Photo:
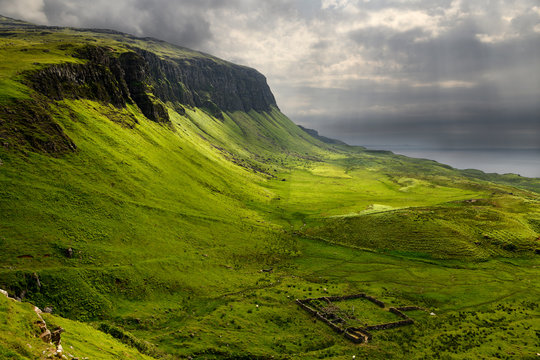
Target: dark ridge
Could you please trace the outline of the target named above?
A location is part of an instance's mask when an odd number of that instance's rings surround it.
[[[372,154],[387,155],[393,155],[395,154],[391,151],[385,150],[381,150],[368,149],[364,150],[364,152]]]
[[[329,144],[344,145],[348,145],[344,142],[336,139],[329,138],[321,135],[320,136],[317,130],[306,128],[300,125],[298,125],[300,129],[307,133],[313,137],[325,143]]]
[[[268,111],[277,106],[275,99],[268,85],[264,76],[254,69],[225,62],[217,62],[213,58],[199,57],[180,59],[163,60],[153,53],[139,48],[133,49],[144,58],[148,65],[151,84],[155,95],[163,101],[179,102],[183,104],[211,109],[214,114],[216,107],[224,111]]]
[[[188,50],[198,55],[187,58],[163,59],[151,52],[137,47],[129,47],[144,59],[144,82],[153,87],[153,94],[162,101],[206,108],[213,115],[221,117],[221,111],[268,111],[277,106],[275,99],[263,75],[256,70],[248,67],[233,64],[203,53],[172,45],[181,49]],[[62,97],[73,96],[107,101],[111,100],[116,105],[121,105],[129,99],[124,96],[122,101],[117,95],[125,90],[122,86],[122,81],[116,60],[111,56],[96,56],[85,52],[90,56],[81,55],[81,57],[89,59],[91,63],[84,67],[69,65],[54,65],[48,71],[63,83],[53,92],[54,98],[59,98],[58,90],[69,90],[62,92]],[[151,38],[143,38],[108,29],[89,29],[36,25],[4,17],[0,21],[4,28],[58,31],[68,29],[76,31],[118,35],[126,38],[147,41],[164,42]],[[135,99],[131,93],[132,100],[137,103],[145,115],[154,120],[161,116],[157,110],[148,108],[149,99]],[[82,81],[90,81],[91,89],[99,93],[92,94],[87,90],[81,88]],[[99,68],[103,70],[105,79],[101,83],[97,78]],[[50,82],[51,78],[47,78],[43,81]],[[138,88],[135,93],[142,94]],[[42,70],[43,75],[48,70]],[[44,85],[41,80],[40,88]],[[50,88],[45,93],[49,94]]]
[[[167,111],[161,103],[154,100],[148,92],[148,66],[142,57],[133,52],[122,53],[118,56],[106,48],[87,45],[77,50],[75,56],[88,60],[86,64],[65,63],[50,65],[35,71],[27,72],[26,77],[29,85],[35,90],[53,100],[60,100],[64,98],[84,98],[112,104],[117,107],[123,107],[128,103],[135,103],[146,117],[153,121],[161,123],[169,123],[170,121]]]

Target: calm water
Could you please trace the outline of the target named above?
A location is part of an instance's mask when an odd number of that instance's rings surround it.
[[[442,149],[418,148],[407,146],[377,145],[379,146],[368,146],[372,149],[383,149],[392,151],[396,153],[412,157],[431,159],[442,163],[447,164],[459,169],[465,169],[469,168],[478,169],[490,173],[513,173],[529,177],[540,177],[540,149],[523,150],[511,149],[466,149],[460,150],[450,149],[446,150]]]

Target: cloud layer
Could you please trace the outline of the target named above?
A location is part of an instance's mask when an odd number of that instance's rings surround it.
[[[540,148],[540,6],[536,0],[501,1],[431,0],[406,1],[402,0],[267,0],[181,0],[0,0],[0,13],[42,24],[110,28],[142,36],[151,36],[204,51],[235,62],[255,67],[266,75],[282,110],[296,122],[319,129],[325,135],[340,138],[355,144],[416,144],[446,147],[511,147]]]

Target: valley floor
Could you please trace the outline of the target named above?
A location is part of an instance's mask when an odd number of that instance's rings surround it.
[[[115,296],[116,309],[109,321],[141,341],[146,340],[156,345],[158,350],[147,354],[158,358],[170,356],[184,358],[190,357],[203,359],[222,358],[333,359],[368,358],[455,359],[536,358],[540,340],[538,336],[540,321],[538,270],[540,263],[539,259],[497,259],[476,263],[448,260],[411,259],[406,257],[333,245],[317,240],[299,239],[300,257],[274,264],[272,272],[261,272],[257,267],[227,268],[200,267],[198,271],[203,278],[212,277],[217,281],[236,285],[221,289],[209,284],[191,284],[191,291],[154,294],[140,300],[123,296]],[[376,296],[390,306],[422,305],[427,311],[407,312],[415,321],[414,325],[388,330],[373,330],[373,341],[363,345],[354,344],[334,332],[325,324],[312,318],[295,303],[295,299],[360,293]],[[62,336],[64,348],[76,356],[95,355],[89,358],[116,359],[124,348],[108,335],[97,335],[104,340],[95,341],[96,331],[50,314],[47,320],[68,330]],[[372,309],[366,310],[356,306],[356,316],[367,324],[381,323],[381,314]],[[13,313],[8,311],[7,323],[0,324],[0,333],[7,346],[15,346],[16,342],[7,336]],[[23,348],[28,340],[23,337],[19,342]],[[40,344],[34,341],[31,345],[39,349]],[[102,347],[107,343],[111,344],[108,351]],[[90,322],[97,328],[100,323]],[[162,259],[163,265],[170,260]]]

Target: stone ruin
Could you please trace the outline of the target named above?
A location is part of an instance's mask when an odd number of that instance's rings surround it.
[[[347,321],[340,316],[340,308],[333,303],[335,302],[353,299],[363,298],[373,303],[382,309],[386,309],[384,302],[366,294],[361,293],[359,294],[340,296],[327,296],[316,298],[296,299],[296,303],[310,314],[328,325],[336,332],[355,343],[366,343],[372,339],[371,330],[383,330],[414,324],[413,320],[403,313],[404,311],[421,310],[426,310],[417,306],[393,307],[389,307],[387,311],[395,314],[402,319],[398,321],[372,325],[368,325],[363,327],[346,327]],[[321,309],[311,303],[315,301],[325,301],[328,305]]]

